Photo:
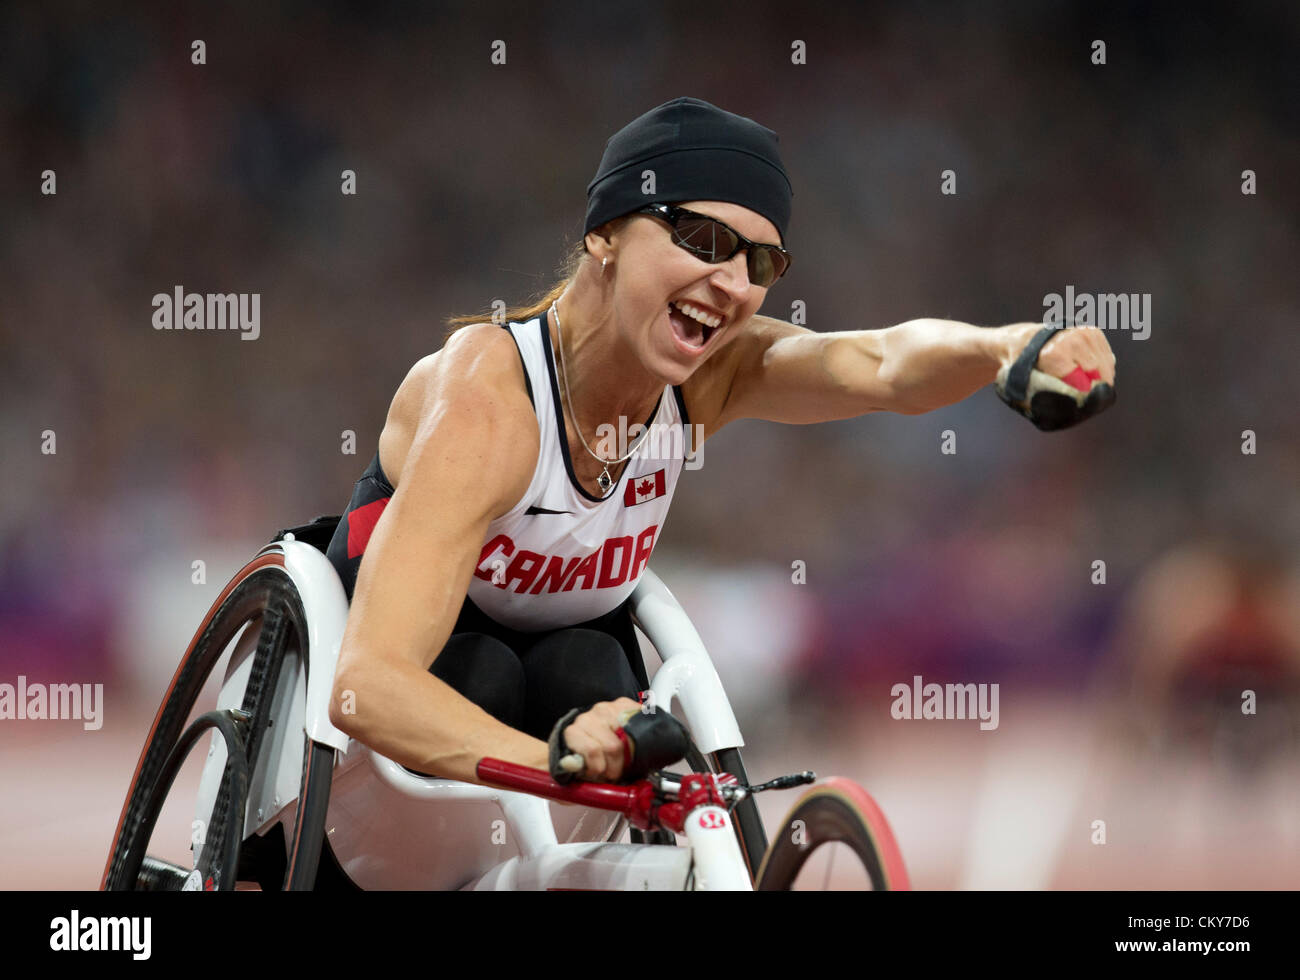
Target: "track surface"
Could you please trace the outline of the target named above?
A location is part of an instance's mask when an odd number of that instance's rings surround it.
[[[1089,720],[1073,703],[1040,701],[1030,715],[980,738],[950,723],[866,722],[851,715],[793,724],[787,745],[773,739],[746,749],[746,763],[755,779],[805,768],[858,780],[874,795],[893,824],[916,888],[1290,889],[1300,877],[1300,832],[1291,816],[1300,810],[1300,766],[1294,756],[1248,780],[1191,755],[1175,766],[1121,745],[1094,744]],[[97,889],[112,833],[152,710],[129,716],[108,712],[103,730],[85,733],[78,722],[8,724],[0,749],[5,791],[0,797],[0,887],[7,889]],[[157,833],[174,844],[172,859],[186,859],[190,814],[166,813]],[[794,792],[760,795],[760,810],[771,834],[795,798]],[[809,742],[800,731],[821,736],[826,731],[842,732],[840,746]],[[1106,820],[1107,844],[1092,844],[1092,820]],[[197,767],[180,776],[197,784]]]

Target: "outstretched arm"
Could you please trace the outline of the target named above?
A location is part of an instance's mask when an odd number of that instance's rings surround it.
[[[716,427],[743,417],[802,424],[848,418],[879,410],[916,415],[962,400],[980,388],[993,383],[1000,368],[1014,360],[1043,324],[1023,323],[991,328],[938,319],[917,319],[884,329],[819,333],[769,317],[755,316],[752,330],[735,340],[735,372]],[[1102,381],[1113,384],[1115,359],[1102,331],[1089,327],[1063,331],[1048,342],[1038,359],[1038,369],[1062,379],[1077,368],[1098,373]]]

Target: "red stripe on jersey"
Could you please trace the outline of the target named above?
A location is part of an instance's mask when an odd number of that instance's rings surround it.
[[[377,521],[391,498],[382,498],[354,510],[347,516],[348,524],[347,555],[350,560],[363,554]]]

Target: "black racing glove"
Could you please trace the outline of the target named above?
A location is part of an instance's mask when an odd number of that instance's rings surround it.
[[[1071,328],[1062,326],[1045,326],[1031,340],[1014,362],[1003,367],[997,375],[996,388],[999,397],[1013,409],[1027,418],[1040,430],[1051,431],[1071,427],[1107,409],[1115,402],[1115,388],[1111,384],[1093,380],[1089,391],[1082,391],[1065,381],[1037,369],[1035,365],[1043,346],[1059,330]]]
[[[690,736],[685,726],[667,710],[639,711],[624,723],[623,730],[634,746],[630,765],[624,772],[620,781],[631,781],[643,778],[651,772],[676,763],[685,757],[690,747]]]
[[[574,708],[559,719],[554,726],[548,741],[550,774],[558,783],[567,784],[577,779],[583,768],[580,763],[581,757],[571,753],[563,736],[563,732],[580,715],[591,709],[589,706],[584,708]],[[575,767],[574,760],[580,762]]]
[[[619,780],[621,784],[645,778],[648,773],[679,761],[687,754],[690,744],[689,731],[670,712],[663,710],[645,711],[636,708],[625,715],[622,730],[630,743],[631,757]],[[591,709],[589,707],[572,709],[557,721],[548,740],[550,774],[558,783],[567,784],[577,779],[585,766],[581,756],[571,752],[562,733],[580,715]]]

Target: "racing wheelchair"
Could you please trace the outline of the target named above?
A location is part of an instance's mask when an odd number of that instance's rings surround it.
[[[867,793],[849,780],[831,778],[807,791],[790,810],[770,846],[753,797],[757,792],[813,782],[809,771],[751,786],[739,753],[743,740],[720,680],[694,626],[665,585],[647,568],[631,598],[632,619],[663,660],[651,679],[648,707],[667,711],[676,703],[690,733],[687,774],[659,770],[629,785],[557,782],[546,772],[486,758],[477,766],[482,785],[418,774],[369,749],[330,724],[328,706],[349,604],[337,572],[323,553],[341,517],[329,516],[280,532],[227,583],[200,625],[162,700],[133,774],[100,885],[103,890],[566,889],[629,890],[781,890],[806,886],[804,868],[819,849],[848,854],[836,883],[855,889],[890,890],[910,887],[901,854],[883,813]],[[159,815],[185,760],[206,740],[187,860],[149,852]],[[203,703],[207,680],[225,662],[215,706]]]

